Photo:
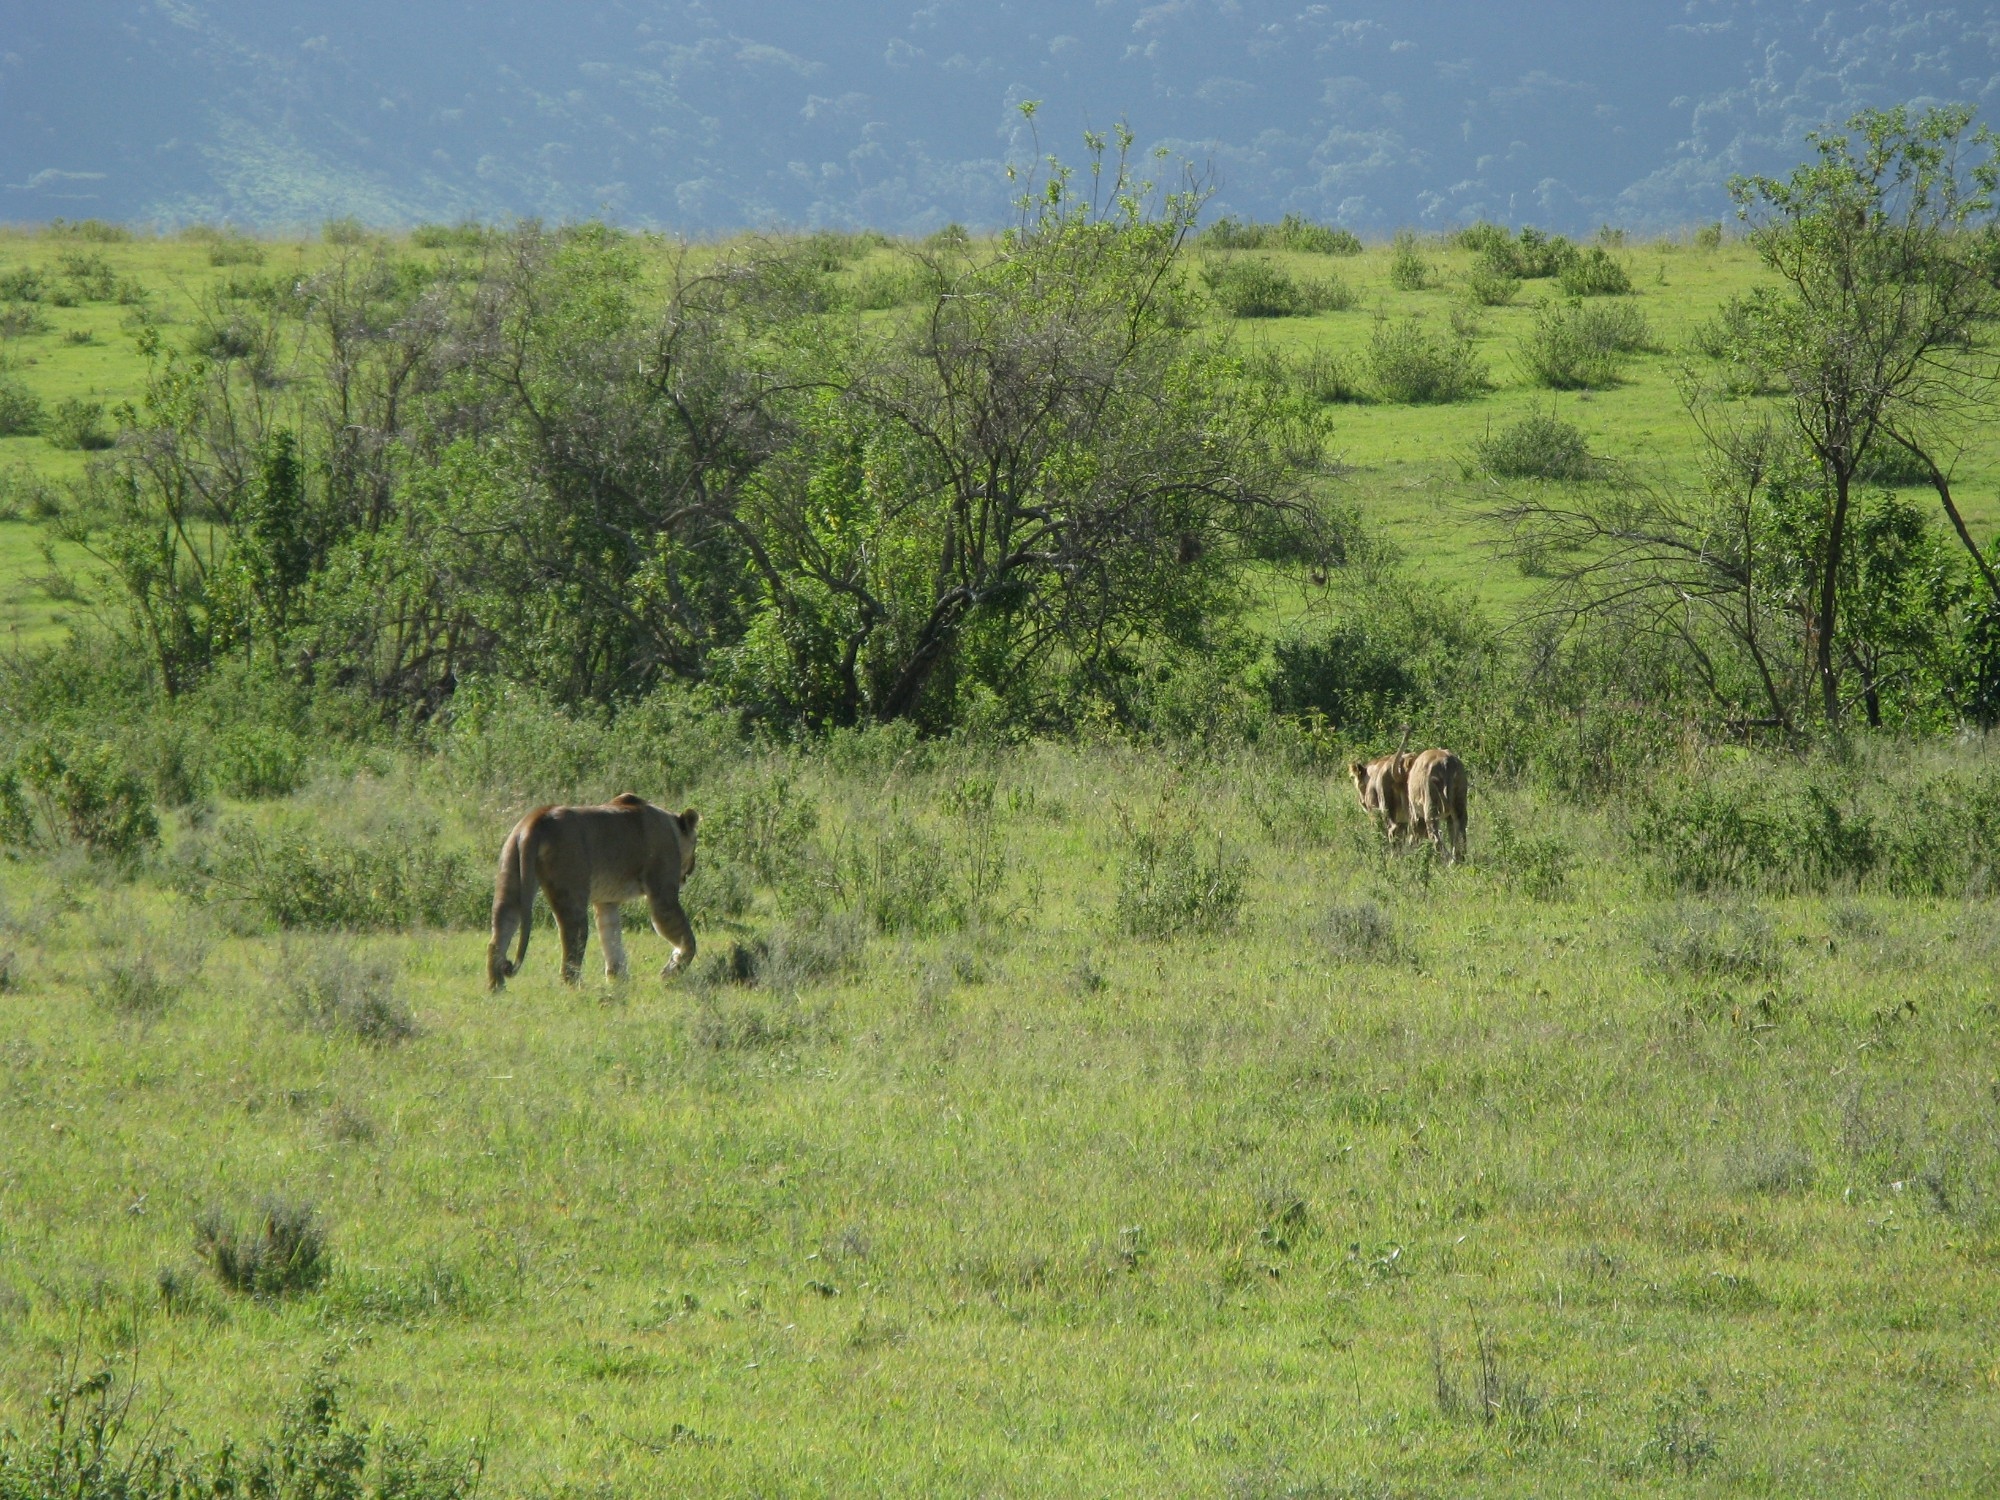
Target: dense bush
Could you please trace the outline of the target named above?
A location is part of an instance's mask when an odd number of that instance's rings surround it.
[[[1278,224],[1240,222],[1227,215],[1221,217],[1201,233],[1199,241],[1203,246],[1223,250],[1269,250],[1349,256],[1361,253],[1363,244],[1352,232],[1341,228],[1311,222],[1296,214],[1287,213]]]
[[[38,396],[16,377],[0,373],[0,436],[32,434],[38,430],[43,420],[43,406]]]
[[[93,451],[110,447],[113,439],[103,426],[105,409],[103,403],[78,397],[68,397],[57,402],[42,422],[42,432],[51,447],[73,451]]]
[[[1296,716],[1319,715],[1331,726],[1362,736],[1380,731],[1404,717],[1419,692],[1415,677],[1394,649],[1359,623],[1339,623],[1326,627],[1294,626],[1272,642],[1273,664],[1267,680],[1271,706],[1277,712]]]
[[[1404,230],[1396,233],[1393,241],[1389,273],[1391,284],[1404,291],[1419,291],[1429,286],[1433,280],[1434,270],[1431,264],[1421,253],[1414,231]]]
[[[1616,384],[1628,356],[1648,346],[1650,336],[1643,313],[1629,305],[1609,306],[1570,302],[1544,301],[1538,309],[1534,327],[1519,348],[1517,357],[1533,382],[1554,389],[1601,389]]]
[[[0,270],[0,301],[31,303],[41,300],[46,290],[46,281],[41,269],[35,266],[22,265]]]
[[[1759,773],[1752,767],[1731,774],[1661,781],[1637,802],[1630,839],[1661,885],[1690,892],[1737,889],[1790,893],[1872,886],[1900,895],[1967,897],[1993,891],[2000,845],[2000,774],[1929,776],[1916,772],[1840,772],[1818,765],[1809,771]]]
[[[1573,297],[1629,294],[1632,288],[1629,272],[1621,261],[1613,257],[1605,247],[1598,245],[1579,252],[1564,265],[1558,273],[1561,287],[1566,294]]]
[[[159,840],[159,825],[150,788],[112,744],[83,742],[60,734],[47,734],[24,747],[0,776],[0,841],[17,848],[44,849],[71,843],[94,854],[122,860],[132,859]]]
[[[1353,290],[1338,277],[1296,278],[1278,264],[1261,258],[1251,257],[1209,262],[1201,269],[1201,278],[1218,304],[1233,316],[1242,318],[1300,316],[1328,310],[1341,310],[1353,304]]]
[[[1530,478],[1560,480],[1583,480],[1595,477],[1602,471],[1602,462],[1590,453],[1586,437],[1578,427],[1550,413],[1536,412],[1476,441],[1472,450],[1477,469],[1500,478]]]
[[[210,265],[216,267],[225,267],[262,264],[266,255],[265,247],[257,241],[236,234],[228,234],[216,238],[211,242],[207,255]]]
[[[464,849],[445,846],[435,829],[418,826],[371,836],[319,830],[297,823],[267,829],[245,824],[226,825],[223,836],[198,844],[175,870],[176,884],[199,901],[235,901],[283,929],[399,930],[415,925],[462,928],[483,926],[490,912],[491,883],[485,860]]]
[[[1419,314],[1400,320],[1383,320],[1374,327],[1368,350],[1368,365],[1375,388],[1385,401],[1412,403],[1443,403],[1464,400],[1488,388],[1490,381],[1469,337],[1432,329]]]

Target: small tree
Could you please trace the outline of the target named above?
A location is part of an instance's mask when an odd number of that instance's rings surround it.
[[[2000,309],[2000,287],[1992,273],[2000,166],[1991,132],[1972,130],[1973,109],[1962,105],[1929,110],[1913,122],[1904,108],[1864,112],[1848,122],[1851,135],[1813,135],[1817,157],[1782,182],[1766,177],[1735,178],[1731,191],[1758,255],[1786,284],[1780,294],[1747,302],[1739,333],[1751,363],[1774,373],[1783,389],[1788,423],[1823,475],[1826,511],[1813,568],[1817,591],[1808,625],[1823,714],[1830,724],[1841,718],[1841,587],[1854,573],[1845,561],[1855,480],[1874,449],[1895,443],[1920,460],[1952,525],[1989,591],[2000,599],[2000,580],[1973,540],[1950,494],[1949,475],[1966,422],[1990,401],[1994,368],[1988,326]]]

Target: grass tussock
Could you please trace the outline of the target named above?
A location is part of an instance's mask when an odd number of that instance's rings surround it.
[[[282,1197],[266,1198],[246,1224],[217,1209],[206,1212],[196,1224],[196,1249],[222,1286],[232,1292],[263,1297],[282,1297],[314,1290],[325,1281],[332,1267],[329,1237],[316,1209],[308,1202]]]

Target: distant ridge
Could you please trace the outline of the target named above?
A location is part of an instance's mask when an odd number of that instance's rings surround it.
[[[2000,19],[1988,11],[1885,0],[1810,8],[1772,0],[1562,0],[1514,7],[1469,0],[1409,7],[1042,0],[850,0],[837,7],[783,0],[560,6],[518,0],[352,0],[338,7],[249,0],[131,0],[23,7],[0,52],[0,219],[220,220],[273,229],[349,215],[384,226],[465,217],[592,217],[692,234],[780,224],[923,232],[951,220],[988,227],[1009,217],[1003,165],[1034,153],[1015,106],[1037,98],[1041,149],[1075,158],[1083,131],[1126,118],[1142,140],[1211,170],[1215,211],[1268,219],[1289,211],[1378,235],[1401,225],[1440,228],[1482,217],[1582,233],[1605,221],[1648,231],[1722,217],[1729,173],[1784,170],[1802,158],[1804,133],[1867,106],[1964,98],[1991,114],[2000,86]]]

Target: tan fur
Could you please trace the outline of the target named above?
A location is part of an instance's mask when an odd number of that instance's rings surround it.
[[[620,907],[623,902],[643,895],[649,904],[653,928],[675,948],[662,972],[662,978],[694,960],[697,943],[678,896],[694,867],[698,813],[692,808],[675,815],[627,792],[600,806],[544,806],[526,814],[507,836],[498,864],[488,957],[489,988],[498,989],[521,968],[528,946],[537,887],[546,895],[554,911],[563,947],[562,977],[573,984],[579,977],[588,937],[587,919],[594,906],[609,978],[625,973]],[[505,952],[518,929],[519,947],[511,963]]]
[[[1410,816],[1407,789],[1407,771],[1414,757],[1398,751],[1369,761],[1350,763],[1349,769],[1362,807],[1375,817],[1384,834],[1394,843],[1402,843],[1408,835]]]
[[[1465,859],[1468,814],[1469,782],[1464,764],[1452,751],[1433,747],[1410,759],[1406,777],[1407,799],[1414,840],[1428,839],[1450,863]]]

